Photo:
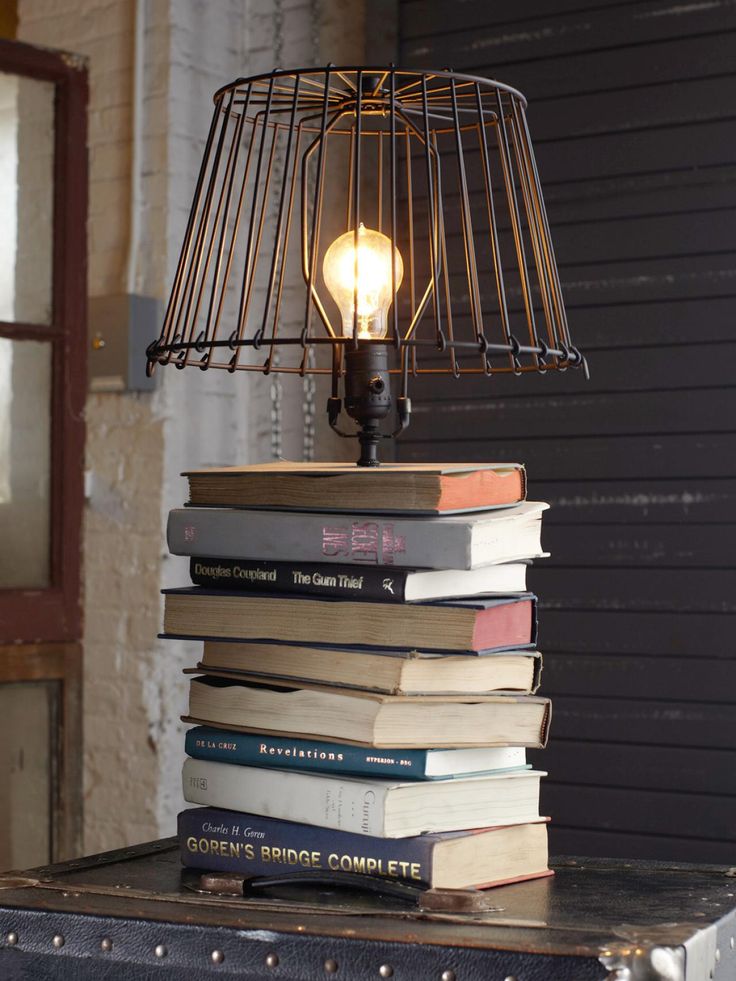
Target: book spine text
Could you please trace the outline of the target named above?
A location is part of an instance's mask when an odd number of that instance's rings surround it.
[[[393,750],[368,748],[339,743],[294,739],[225,731],[209,727],[197,727],[187,732],[185,746],[186,755],[199,759],[246,765],[329,773],[366,775],[382,778],[423,779],[425,774],[427,750]]]
[[[347,872],[403,880],[419,884],[431,885],[431,857],[432,843],[425,838],[384,839],[352,834],[248,814],[205,808],[182,811],[178,818],[178,833],[182,862],[185,866],[252,876],[273,875],[299,870],[326,870],[332,872]]]
[[[430,519],[391,518],[381,516],[251,511],[247,510],[191,507],[170,511],[167,529],[167,540],[170,552],[179,555],[292,562],[341,564],[364,568],[394,566],[405,568],[465,569],[470,567],[470,526],[463,522],[447,524],[442,518]]]
[[[408,571],[389,567],[362,567],[309,563],[274,562],[243,559],[191,557],[190,573],[193,584],[201,586],[248,592],[267,592],[292,593],[398,603],[403,602]]]

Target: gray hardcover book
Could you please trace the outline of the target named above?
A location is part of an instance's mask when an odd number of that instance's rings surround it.
[[[549,506],[540,502],[526,502],[517,506],[470,514],[429,517],[354,515],[213,508],[187,508],[171,510],[166,536],[170,552],[178,555],[358,564],[444,569],[469,569],[485,565],[529,559],[543,555],[540,541],[542,512]]]

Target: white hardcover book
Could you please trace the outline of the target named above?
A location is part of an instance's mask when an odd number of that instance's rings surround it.
[[[388,838],[406,837],[427,832],[441,832],[528,822],[539,820],[539,782],[543,772],[530,770],[499,773],[449,781],[416,781],[409,783],[276,770],[189,758],[183,767],[183,792],[188,802],[356,833]]]

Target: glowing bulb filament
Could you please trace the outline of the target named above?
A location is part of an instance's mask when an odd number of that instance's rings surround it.
[[[324,257],[323,270],[325,282],[340,311],[344,336],[353,337],[356,318],[359,339],[384,339],[388,332],[388,311],[403,277],[403,263],[399,250],[394,247],[388,237],[377,231],[367,228],[361,223],[358,229],[358,242],[356,250],[354,230],[348,231],[331,243]]]

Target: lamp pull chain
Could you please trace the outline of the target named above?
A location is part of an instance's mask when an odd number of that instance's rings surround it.
[[[282,386],[279,372],[274,372],[271,377],[270,393],[271,403],[271,455],[274,460],[279,460],[283,458],[282,423]],[[276,351],[273,358],[274,366],[278,368],[279,355]]]
[[[310,346],[307,353],[306,367],[307,371],[303,378],[303,458],[305,462],[313,461],[315,452],[316,394],[316,385],[315,376],[309,372],[314,368],[315,360],[314,347]],[[318,66],[320,58],[320,33],[319,29],[321,12],[321,5],[320,0],[310,0],[310,19],[312,55],[313,65]]]
[[[316,397],[316,385],[314,376],[309,372],[315,365],[314,349],[310,347],[307,353],[306,367],[307,371],[303,379],[303,459],[308,462],[314,460],[315,447]],[[280,373],[278,369],[280,364],[280,353],[277,348],[273,354],[270,392],[271,406],[271,457],[276,460],[283,458],[283,410],[282,401],[283,391]],[[273,11],[274,43],[274,59],[277,67],[281,67],[283,47],[283,0],[274,0]],[[319,23],[320,7],[319,0],[310,0],[310,11],[312,58],[316,66],[319,58]]]
[[[283,423],[282,404],[283,388],[279,370],[280,362],[280,349],[276,347],[272,355],[272,368],[270,389],[271,411],[271,458],[280,461],[283,457]],[[282,68],[283,42],[283,0],[273,0],[274,59],[276,68]]]

